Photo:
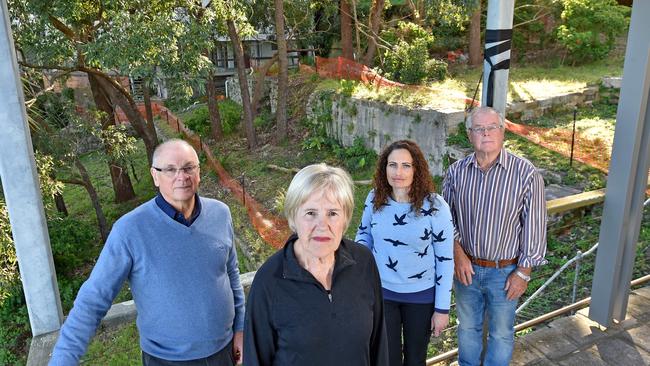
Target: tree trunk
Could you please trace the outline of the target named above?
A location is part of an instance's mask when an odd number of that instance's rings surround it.
[[[152,106],[151,103],[151,98],[149,86],[149,78],[145,77],[142,82],[143,98],[145,109],[146,120],[149,126],[154,126]]]
[[[114,147],[105,142],[104,147],[108,162],[114,193],[115,202],[119,203],[128,201],[132,199],[136,196],[127,170],[123,164],[112,157],[112,152]],[[115,125],[114,110],[113,106],[100,84],[97,76],[90,74],[88,77],[96,107],[100,111],[104,112],[104,117],[101,123],[102,130],[106,130],[111,126]]]
[[[214,76],[212,72],[209,72],[206,82],[207,102],[210,120],[211,128],[211,134],[214,140],[217,141],[221,140],[223,136],[222,124],[218,107],[217,101],[216,88],[214,80]]]
[[[147,153],[148,160],[150,165],[152,164],[153,153],[158,143],[157,135],[154,127],[146,122],[139,113],[137,106],[135,102],[128,92],[126,92],[122,87],[119,88],[104,77],[98,76],[97,80],[110,99],[113,105],[118,105],[124,112],[134,128],[136,132],[143,140]]]
[[[276,52],[271,58],[267,60],[258,68],[256,73],[254,86],[252,99],[251,103],[251,107],[254,118],[256,117],[259,112],[259,104],[262,97],[264,86],[265,77],[267,73],[272,66],[278,59],[278,55]]]
[[[109,233],[107,222],[100,203],[98,195],[91,181],[88,173],[84,166],[79,159],[75,157],[75,161],[74,162],[75,166],[79,171],[84,187],[89,195],[92,204],[97,218],[99,230],[102,239],[102,243],[106,241]]]
[[[276,109],[276,124],[277,132],[276,139],[278,143],[287,138],[287,112],[288,74],[287,44],[285,36],[285,28],[283,2],[285,0],[274,0],[275,4],[275,22],[279,70],[278,77],[278,85]]]
[[[373,65],[374,59],[377,47],[377,38],[378,38],[382,20],[382,16],[385,0],[373,0],[369,18],[369,25],[368,46],[366,53],[364,57],[364,64],[370,67],[374,66]]]
[[[248,143],[248,148],[253,149],[257,147],[257,142],[253,122],[251,104],[245,67],[245,63],[242,44],[239,37],[233,20],[229,19],[227,22],[228,33],[231,40],[235,56],[236,66],[241,92],[241,96],[243,108],[244,122]]]
[[[349,0],[340,0],[340,24],[342,56],[343,57],[354,61],[354,53],[352,33],[352,17],[351,8]]]
[[[68,213],[66,205],[63,197],[61,193],[55,193],[54,196],[55,205],[57,210],[57,212],[61,213],[64,217],[68,217]]]
[[[469,61],[470,65],[475,66],[480,65],[482,61],[481,42],[481,30],[480,26],[481,20],[481,4],[480,0],[478,0],[476,6],[471,17],[469,33]]]

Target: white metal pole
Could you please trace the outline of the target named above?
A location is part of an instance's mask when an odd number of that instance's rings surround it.
[[[481,103],[482,106],[489,106],[494,108],[505,116],[505,111],[507,99],[508,81],[510,62],[512,32],[514,8],[514,0],[489,0],[488,4],[486,25],[484,59],[484,68],[483,85]]]
[[[648,47],[650,43],[650,24],[647,20],[650,15],[650,1],[635,1],[633,5],[624,64],[623,79],[617,113],[616,126],[610,166],[607,182],[607,190],[600,229],[600,246],[598,250],[592,288],[592,301],[589,313],[590,318],[605,326],[610,326],[613,320],[621,320],[625,319],[637,246],[650,161],[650,55]]]
[[[8,9],[6,0],[0,0],[0,124],[2,132],[0,134],[0,174],[11,225],[29,316],[32,333],[35,336],[54,331],[60,328],[63,318],[60,300],[46,222],[34,157],[33,149],[27,121],[22,87],[11,30]]]

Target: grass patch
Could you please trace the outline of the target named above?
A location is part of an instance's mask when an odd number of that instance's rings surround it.
[[[100,333],[95,337],[89,346],[87,353],[80,361],[85,365],[113,365],[117,366],[128,365],[141,365],[141,351],[139,345],[135,340],[139,339],[138,331],[134,322],[130,324]]]
[[[329,90],[348,96],[356,98],[377,101],[392,105],[402,105],[411,108],[419,108],[445,110],[462,110],[464,107],[464,101],[465,95],[457,88],[448,88],[444,90],[441,88],[430,88],[419,86],[395,87],[383,86],[378,88],[370,86],[358,81],[324,79],[316,89],[324,91]],[[446,83],[452,83],[451,80]]]
[[[537,168],[556,173],[560,181],[550,181],[548,174],[546,177],[546,184],[557,183],[564,185],[575,187],[583,191],[593,190],[603,188],[606,183],[606,175],[599,170],[577,161],[573,161],[573,166],[570,166],[570,159],[563,155],[536,145],[517,135],[507,132],[505,144],[506,149],[518,155],[525,157],[533,162]]]
[[[508,101],[529,101],[535,99],[544,99],[552,96],[579,91],[591,84],[597,84],[603,76],[621,76],[623,71],[623,55],[613,56],[595,62],[579,66],[560,65],[553,67],[545,66],[512,64],[509,75]],[[453,90],[470,97],[474,94],[478,80],[483,70],[482,68],[471,68],[463,65],[450,70],[451,75],[446,81],[430,84],[430,86],[444,90]],[[479,88],[476,100],[480,100],[481,94],[481,88]]]

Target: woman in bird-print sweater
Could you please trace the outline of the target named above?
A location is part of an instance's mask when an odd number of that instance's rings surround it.
[[[385,319],[388,337],[390,366],[425,365],[427,348],[432,332],[437,337],[448,324],[451,292],[454,271],[453,250],[454,230],[449,207],[442,197],[434,193],[434,187],[427,163],[420,148],[412,141],[402,140],[393,143],[385,148],[379,157],[373,183],[374,187],[366,199],[361,223],[354,240],[372,249],[380,274],[384,298]],[[402,347],[402,330],[404,338],[404,347]]]

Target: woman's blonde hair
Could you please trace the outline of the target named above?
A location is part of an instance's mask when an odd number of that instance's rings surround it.
[[[284,207],[284,212],[290,227],[295,232],[296,230],[294,222],[299,207],[303,204],[316,192],[322,191],[341,205],[345,216],[346,223],[344,231],[346,230],[350,222],[354,205],[353,182],[349,174],[345,170],[322,163],[307,166],[300,170],[293,178],[286,193]]]

